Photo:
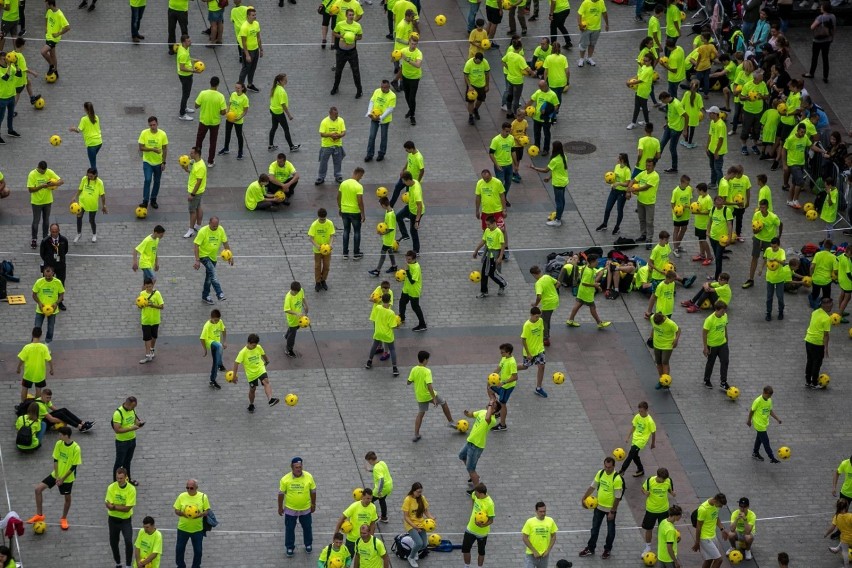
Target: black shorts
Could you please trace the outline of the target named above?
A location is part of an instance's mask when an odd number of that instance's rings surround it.
[[[251,389],[256,389],[256,388],[260,382],[261,385],[264,381],[268,381],[268,373],[264,373],[261,375],[256,379],[248,382]]]
[[[16,93],[20,93],[24,90],[25,86],[26,85],[21,85],[23,86],[16,87]]]
[[[45,42],[48,47],[52,49],[56,47],[58,42],[46,40],[46,42]]]
[[[0,25],[0,29],[4,36],[13,36],[17,35],[17,31],[19,23],[18,21],[11,22],[9,21],[2,21],[2,25]]]
[[[722,77],[716,79],[716,81],[718,81],[720,85],[720,90],[730,86],[730,80],[726,77],[728,76],[720,76]]]
[[[485,6],[486,14],[486,18],[487,22],[494,24],[500,24],[502,20],[502,16],[500,8],[496,8],[489,6]]]
[[[58,487],[59,495],[71,495],[73,487],[73,482],[65,482]],[[51,475],[42,480],[42,483],[51,489],[56,485],[56,479]]]
[[[333,18],[334,16],[324,11],[323,10],[322,17],[322,26],[329,26],[329,24]]]
[[[389,253],[393,254],[394,252],[394,247],[391,245],[382,245],[381,253]]]
[[[479,537],[469,532],[465,531],[463,538],[462,549],[461,548],[463,554],[469,554],[475,541],[477,545],[478,556],[485,556],[485,549],[487,540],[487,536]]]
[[[707,230],[705,229],[700,229],[696,227],[694,231],[695,237],[700,241],[705,241],[707,238]]]
[[[641,527],[646,530],[652,530],[656,524],[668,518],[668,512],[654,513],[646,511],[641,524]]]
[[[654,348],[654,356],[655,364],[660,365],[668,365],[669,363],[672,352],[672,350],[665,350]],[[646,512],[646,516],[650,513]],[[653,525],[650,527],[653,528]]]
[[[783,144],[783,142],[788,138],[792,131],[795,125],[788,125],[782,122],[779,122],[776,133],[776,138],[781,140]]]
[[[685,220],[681,221],[676,220],[674,221],[673,222],[673,226],[678,227],[683,227],[688,226],[689,221]]]
[[[633,281],[634,275],[635,274],[629,273],[621,277],[619,281],[618,292],[621,293],[628,293],[631,289]]]
[[[46,380],[42,380],[38,382],[34,382],[24,379],[23,378],[20,385],[28,389],[32,387],[35,387],[40,389],[46,387]]]
[[[155,325],[142,325],[142,329],[143,341],[149,341],[158,337],[158,330],[159,324]]]

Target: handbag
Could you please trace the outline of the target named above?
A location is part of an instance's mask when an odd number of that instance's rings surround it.
[[[826,19],[820,16],[819,21],[819,25],[813,30],[814,38],[819,40],[824,39],[831,37],[832,33],[830,28],[826,24]]]

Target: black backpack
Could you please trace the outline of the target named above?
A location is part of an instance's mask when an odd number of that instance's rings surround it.
[[[22,427],[18,431],[16,437],[16,445],[23,447],[30,447],[33,443],[33,433],[31,427],[34,422],[30,421],[28,424],[26,418],[24,418]]]
[[[622,501],[627,489],[627,485],[622,474],[618,471],[614,471],[615,475],[613,477],[613,482],[617,476],[622,478]],[[605,474],[605,470],[601,469],[596,476],[597,480],[598,479]]]
[[[28,398],[26,401],[15,406],[15,412],[18,417],[27,415],[27,411],[29,407],[33,402],[41,402],[40,396],[39,398]]]
[[[613,245],[614,248],[621,251],[633,249],[637,247],[636,241],[632,238],[619,236],[615,241]]]
[[[407,560],[411,551],[411,547],[409,543],[412,541],[411,537],[406,533],[395,535],[391,550],[395,553],[398,558]],[[418,552],[418,559],[422,559],[429,554],[428,548],[424,548]]]

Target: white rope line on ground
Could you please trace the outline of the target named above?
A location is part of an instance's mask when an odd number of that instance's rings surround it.
[[[575,250],[580,253],[587,248],[598,246],[604,249],[617,247],[613,244],[600,244],[594,243],[556,245],[549,247],[521,248],[511,248],[507,250],[511,253],[524,252],[555,252],[559,250]],[[123,258],[132,257],[132,254],[86,254],[68,253],[67,258]],[[418,253],[418,257],[448,255],[471,255],[474,250],[431,251]],[[235,258],[252,259],[283,259],[284,252],[278,255],[235,255]],[[0,255],[40,256],[37,252],[0,251]],[[812,234],[818,232],[827,232],[827,229],[809,231],[793,232],[785,232],[783,236]],[[194,255],[158,255],[158,258],[167,259],[181,259],[194,258]],[[295,254],[287,253],[287,257],[302,258],[313,258],[313,253]],[[681,244],[698,244],[699,240],[683,239]],[[363,253],[363,257],[377,257],[384,253]],[[404,247],[400,246],[399,250],[393,254],[404,256]],[[641,248],[646,243],[636,242],[636,248]],[[747,238],[746,243],[741,243],[744,249],[749,246]],[[737,244],[730,244],[726,247],[740,246]],[[656,240],[651,243],[656,245]],[[670,237],[669,242],[673,242]]]
[[[145,42],[94,40],[63,39],[61,44],[121,45],[144,46],[170,46],[174,44],[166,42]],[[263,47],[314,47],[322,45],[321,42],[270,43],[263,41]],[[431,40],[420,40],[417,45],[432,44],[457,43],[469,43],[469,39]],[[601,34],[621,34],[642,32],[646,34],[647,28],[636,28],[623,30],[601,31]],[[362,40],[357,42],[357,45],[368,45],[391,46],[395,45],[394,41],[390,40],[372,42]],[[238,43],[220,43],[215,47],[239,47]],[[544,37],[550,37],[550,34],[523,36],[529,39],[536,39]],[[208,44],[197,43],[194,47],[201,47]],[[573,33],[568,36],[579,36],[579,33]],[[505,40],[510,41],[508,35]],[[557,34],[561,37],[565,34]]]
[[[224,530],[214,529],[212,534],[253,535],[282,535],[284,531],[271,531],[253,530],[249,531],[237,530]],[[802,514],[757,518],[757,521],[765,522],[813,517],[818,516],[830,516],[832,511],[821,513]],[[521,536],[521,531],[491,531],[488,536]],[[107,525],[70,524],[70,528],[107,529]],[[575,529],[571,530],[559,530],[556,534],[583,534],[588,533],[590,529]],[[618,530],[645,530],[640,526],[633,526],[627,527],[617,526]],[[463,536],[465,532],[439,532],[443,536]],[[333,536],[334,532],[323,532],[313,531],[313,535]],[[176,532],[176,528],[157,528],[162,532]],[[690,524],[682,523],[674,526],[689,529],[693,528]],[[59,526],[59,523],[46,523],[50,526]]]

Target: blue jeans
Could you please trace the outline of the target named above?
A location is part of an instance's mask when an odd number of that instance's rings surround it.
[[[201,568],[203,540],[204,533],[202,531],[190,533],[177,529],[176,552],[176,562],[177,568],[186,568],[186,564],[184,559],[187,542],[191,540],[193,551],[193,555],[192,568]]]
[[[3,99],[0,99],[0,126],[1,124],[5,115],[7,119],[7,131],[14,131],[13,124],[15,109],[15,96]]]
[[[565,191],[567,186],[559,187],[553,186],[554,195],[554,199],[556,208],[556,220],[561,220],[565,205]]]
[[[160,186],[160,182],[162,174],[162,165],[152,165],[147,162],[143,161],[143,172],[144,176],[143,195],[143,200],[146,204],[150,201],[156,201]],[[152,179],[153,181],[153,188],[152,185]]]
[[[469,2],[469,10],[467,20],[467,31],[468,35],[476,26],[475,25],[476,18],[480,7],[480,2]]]
[[[661,147],[660,151],[661,153],[668,143],[669,147],[672,161],[672,168],[676,170],[678,169],[678,157],[677,148],[679,139],[683,131],[676,131],[665,125],[663,135],[661,141]]]
[[[612,208],[617,204],[617,209],[616,228],[619,228],[623,218],[623,212],[626,199],[626,191],[611,189],[610,193],[608,196],[605,208],[604,218],[602,224],[606,226],[608,223]]]
[[[409,231],[405,223],[405,219],[409,219],[410,223],[410,235],[412,242],[412,249],[415,253],[419,253],[420,248],[419,233],[415,225],[416,218],[416,214],[410,211],[408,204],[404,204],[404,208],[399,211],[396,215],[397,223],[397,229],[401,237],[409,237]]]
[[[695,75],[695,79],[700,83],[700,89],[706,98],[708,96],[710,89],[710,74],[712,69],[708,68],[707,70],[701,71],[697,71]]]
[[[644,0],[636,0],[635,9],[635,15],[637,18],[642,16],[644,4]]]
[[[95,146],[86,146],[87,154],[90,166],[93,169],[97,169],[96,163],[97,155],[102,148],[102,144]]]
[[[54,330],[56,316],[55,314],[47,317],[47,331],[44,342],[48,344],[52,342]],[[42,328],[46,315],[39,313],[35,313],[34,327]]]
[[[323,181],[327,173],[327,167],[329,158],[332,158],[335,180],[342,178],[342,163],[345,153],[342,146],[338,147],[324,147],[320,149],[319,160],[320,165],[317,176],[317,180]]]
[[[495,176],[502,181],[505,188],[505,192],[507,199],[512,182],[513,169],[513,165],[510,163],[509,165],[501,166],[494,166],[494,172]]]
[[[756,436],[753,449],[753,453],[758,455],[761,444],[763,446],[767,454],[770,459],[775,459],[774,454],[770,446],[768,435],[766,431],[756,431]],[[783,292],[783,284],[781,284],[782,290]]]
[[[222,364],[222,359],[223,349],[221,343],[217,341],[213,341],[210,345],[210,352],[212,360],[212,366],[210,380],[212,382],[216,380],[218,371],[218,367]]]
[[[615,514],[613,519],[609,521],[608,513],[595,509],[593,512],[593,521],[590,538],[587,544],[587,548],[594,553],[596,546],[598,537],[603,520],[606,518],[607,528],[607,534],[604,546],[604,551],[610,551],[613,546],[616,531],[615,522]]]
[[[719,155],[717,160],[714,156],[714,154],[708,150],[707,154],[711,171],[711,185],[717,186],[719,181],[723,176],[724,155]]]
[[[361,236],[361,218],[360,213],[342,213],[343,227],[344,225],[343,236],[343,254],[346,255],[349,253],[349,241],[350,233],[354,228],[353,245],[353,253],[356,255],[361,254],[360,246]]]
[[[785,305],[784,302],[784,283],[774,284],[767,282],[766,289],[766,313],[771,315],[773,304],[773,296],[777,297],[779,314],[783,314]]]
[[[394,188],[393,193],[390,200],[390,206],[394,207],[397,200],[402,192],[406,187],[401,178],[397,182]]]
[[[297,516],[285,515],[285,548],[292,551],[295,547],[295,529],[297,522],[301,525],[303,532],[303,538],[305,546],[312,546],[312,515],[310,513]]]
[[[747,45],[748,43],[754,33],[755,29],[757,25],[757,22],[751,22],[743,21],[741,29],[743,35],[743,39]]]
[[[139,7],[131,7],[131,38],[139,37],[139,30],[141,23],[142,18],[145,10],[145,6],[141,6]]]
[[[419,552],[427,546],[427,534],[425,530],[413,528],[407,532],[413,541],[409,555],[410,558],[417,559]]]
[[[388,128],[390,123],[379,123],[381,122],[370,120],[370,130],[368,139],[367,154],[368,158],[374,156],[375,144],[375,139],[380,129],[381,131],[381,139],[378,154],[379,157],[383,157],[386,153],[387,149]]]
[[[42,420],[40,429],[38,433],[37,434],[37,439],[38,439],[40,446],[42,442],[47,429],[47,421],[43,420]]]
[[[202,293],[202,300],[209,296],[211,284],[218,298],[223,295],[221,286],[216,275],[216,262],[208,257],[204,257],[199,260],[205,269],[205,278]]]
[[[672,97],[673,98],[677,98],[679,83],[677,82],[668,81],[668,87],[667,91]]]

